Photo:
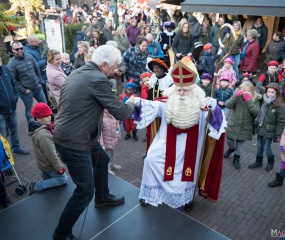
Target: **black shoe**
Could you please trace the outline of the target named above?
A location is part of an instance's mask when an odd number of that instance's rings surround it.
[[[138,141],[138,138],[135,131],[133,134],[133,137],[134,141]]]
[[[140,199],[139,202],[142,206],[147,206],[151,204],[146,203],[144,199]]]
[[[263,159],[262,157],[256,157],[256,162],[252,164],[251,164],[247,167],[251,169],[255,168],[262,167],[262,163]]]
[[[72,234],[66,237],[62,237],[58,236],[55,232],[53,235],[53,240],[80,240],[80,238],[78,238]]]
[[[19,150],[13,151],[13,153],[18,154],[26,155],[30,154],[30,152],[26,150],[22,149],[17,149]]]
[[[273,169],[274,163],[274,154],[272,158],[268,158],[268,163],[265,169],[268,173],[269,172]]]
[[[126,134],[125,138],[123,139],[127,140],[131,138],[131,135],[130,134]]]
[[[188,212],[189,212],[193,209],[194,205],[193,201],[191,201],[185,205],[184,206],[184,210]]]
[[[227,158],[234,152],[235,152],[235,149],[229,149],[224,153],[224,157]]]
[[[13,204],[7,196],[1,204],[3,207],[3,208],[7,208],[13,205]]]
[[[104,207],[108,205],[118,205],[124,203],[124,200],[125,202],[124,196],[118,195],[113,195],[109,194],[109,196],[103,200],[95,200],[95,207],[98,208]]]
[[[238,155],[234,155],[233,163],[235,168],[238,169],[240,169],[241,165],[240,164],[240,156]]]
[[[272,187],[273,188],[278,186],[282,186],[284,179],[285,178],[278,173],[276,173],[276,179],[273,181],[269,183],[268,182],[268,187]]]

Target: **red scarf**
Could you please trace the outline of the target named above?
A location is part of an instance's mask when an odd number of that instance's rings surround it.
[[[164,172],[164,181],[169,181],[173,180],[176,157],[176,143],[177,135],[183,133],[187,133],[186,144],[184,156],[184,164],[182,172],[182,181],[187,181],[194,182],[194,176],[196,161],[196,156],[198,144],[199,125],[196,125],[190,128],[186,129],[179,129],[168,123],[167,128],[166,151],[165,167]]]

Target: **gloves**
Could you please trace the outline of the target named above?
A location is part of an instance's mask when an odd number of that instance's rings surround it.
[[[219,48],[218,52],[216,53],[219,55],[221,55],[223,52],[222,48]]]
[[[166,44],[165,45],[164,43],[163,48],[165,51],[168,47],[168,45]]]
[[[235,95],[238,97],[242,95],[243,93],[243,91],[242,90],[238,90]]]
[[[245,101],[249,101],[251,98],[250,94],[246,93],[245,95],[244,93],[243,100]]]
[[[126,103],[130,102],[137,106],[139,105],[141,98],[137,97],[135,97],[131,96],[126,102]]]
[[[65,168],[60,169],[62,170],[55,172],[59,175],[64,174],[65,170]]]
[[[206,98],[206,103],[208,108],[212,111],[214,111],[217,105],[217,100],[213,98],[207,97]]]

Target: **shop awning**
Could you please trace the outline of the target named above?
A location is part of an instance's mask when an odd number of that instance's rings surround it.
[[[183,12],[203,12],[214,13],[231,14],[235,14],[239,15],[243,14],[260,16],[278,16],[280,17],[285,16],[285,0],[186,0],[181,3],[181,8]]]

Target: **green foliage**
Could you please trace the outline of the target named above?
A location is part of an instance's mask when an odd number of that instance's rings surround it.
[[[73,47],[74,41],[76,37],[77,33],[77,31],[80,31],[84,25],[87,26],[89,25],[85,23],[79,23],[81,24],[72,25],[68,25],[64,27],[65,37],[66,47],[66,51],[67,53],[71,53]]]
[[[24,20],[24,18],[20,17],[15,17],[7,13],[8,8],[9,7],[2,3],[0,3],[0,33],[1,33],[5,36],[7,36],[9,31],[8,30],[8,26],[15,27],[20,27]]]

